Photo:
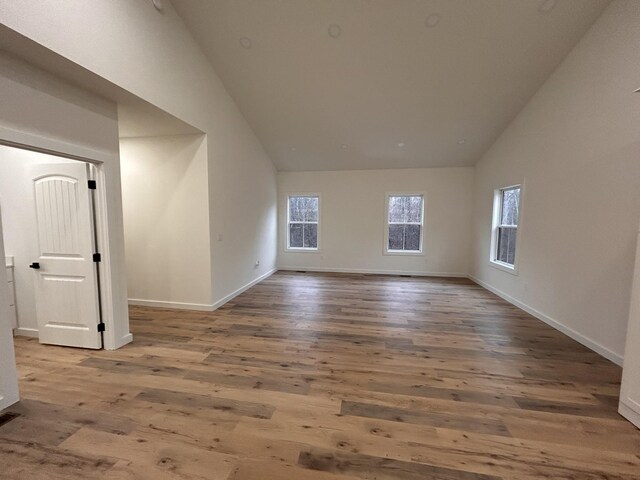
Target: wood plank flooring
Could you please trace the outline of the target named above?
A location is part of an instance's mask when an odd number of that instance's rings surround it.
[[[22,402],[0,415],[0,479],[72,479],[385,480],[491,480],[506,479],[640,480],[640,432],[616,413],[620,368],[466,279],[313,274],[279,272],[213,313],[132,307],[130,312],[134,343],[114,352],[42,346],[33,339],[16,338]]]

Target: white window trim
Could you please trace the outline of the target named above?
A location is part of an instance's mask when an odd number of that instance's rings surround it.
[[[321,221],[322,201],[320,193],[310,193],[306,192],[304,193],[287,193],[284,198],[285,218],[284,250],[287,252],[298,253],[319,253],[321,245]],[[289,227],[290,223],[289,212],[289,197],[318,197],[318,210],[317,233],[317,248],[305,247],[289,247]],[[315,222],[293,222],[296,223],[317,223]]]
[[[426,192],[388,192],[385,194],[384,221],[384,237],[383,254],[391,256],[424,256],[425,217],[426,207]],[[420,245],[420,249],[417,251],[388,250],[389,234],[389,225],[393,223],[389,223],[389,199],[393,196],[422,196],[422,222],[413,222],[401,223],[404,224],[412,224],[421,225]]]
[[[492,226],[490,248],[489,265],[504,272],[514,275],[518,275],[519,246],[520,242],[522,211],[524,187],[524,183],[498,188],[494,190],[493,203],[493,207]],[[502,192],[516,188],[520,188],[520,202],[518,214],[518,222],[515,228],[517,228],[516,237],[516,251],[513,265],[497,260],[498,233],[499,227],[510,228],[500,224],[502,205]]]

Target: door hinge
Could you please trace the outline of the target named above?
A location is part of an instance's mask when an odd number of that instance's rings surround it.
[[[99,323],[97,326],[98,333],[99,332],[104,332],[105,330],[105,324],[103,323]]]
[[[97,188],[97,184],[95,180],[88,180],[88,188],[92,190],[95,190]]]
[[[94,253],[93,256],[93,262],[97,263],[101,262],[101,254],[99,253]]]

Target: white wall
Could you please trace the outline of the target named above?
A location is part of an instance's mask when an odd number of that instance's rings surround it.
[[[105,331],[105,347],[116,348],[130,341],[128,314],[126,278],[124,266],[124,247],[118,149],[118,130],[116,105],[70,85],[24,63],[0,53],[0,97],[2,101],[0,112],[0,139],[23,143],[40,148],[94,159],[102,162],[106,187],[105,191],[107,212],[109,248],[104,251],[103,271],[111,271],[111,279],[108,285],[103,285],[111,297],[110,307],[115,321],[113,328]]]
[[[54,163],[67,163],[72,161],[43,154],[0,145],[0,206],[3,212],[3,223],[5,255],[14,257],[14,280],[16,299],[16,309],[18,320],[17,333],[38,337],[38,327],[36,315],[34,273],[28,266],[39,257],[37,241],[37,226],[30,168],[35,164]]]
[[[213,301],[216,305],[235,291],[274,269],[276,257],[276,174],[273,165],[211,66],[168,0],[163,13],[157,12],[149,1],[111,0],[66,0],[64,9],[54,2],[25,1],[0,3],[0,17],[6,26],[54,51],[164,110],[207,134],[208,175],[210,196],[210,228],[213,241],[211,247]],[[260,259],[260,266],[255,268],[255,261]]]
[[[628,314],[636,235],[640,213],[640,94],[633,93],[640,85],[640,1],[620,0],[612,3],[590,30],[477,165],[475,182],[474,243],[472,273],[483,284],[503,294],[618,363],[622,359]],[[520,235],[517,248],[520,275],[514,276],[488,266],[493,190],[498,187],[525,182]]]
[[[278,177],[280,229],[278,267],[298,269],[361,272],[429,274],[438,275],[466,275],[468,268],[473,172],[473,168],[431,168],[419,169],[313,172],[279,172]],[[424,192],[425,198],[424,256],[409,255],[384,255],[385,209],[386,193]],[[320,252],[286,252],[286,196],[292,193],[317,193],[321,196]]]
[[[171,307],[210,308],[212,300],[210,265],[209,217],[206,138],[202,135],[178,135],[172,136],[131,138],[121,139],[120,143],[127,277],[130,303]]]

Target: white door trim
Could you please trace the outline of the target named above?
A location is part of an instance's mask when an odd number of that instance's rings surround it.
[[[9,297],[8,286],[5,269],[0,267],[0,411],[19,401],[18,377],[15,360],[14,346],[11,331],[11,325],[9,321]],[[0,258],[4,265],[4,249],[1,216],[0,212]]]
[[[640,335],[640,230],[637,239],[636,256],[632,286],[627,335],[626,340],[626,347],[624,353],[624,361],[620,395],[619,412],[639,428],[640,428]]]
[[[100,297],[102,301],[102,320],[105,325],[105,331],[103,337],[105,349],[115,349],[123,345],[123,339],[115,337],[115,318],[113,292],[111,286],[112,271],[110,261],[110,247],[108,235],[107,198],[106,182],[103,163],[111,161],[119,161],[118,155],[108,152],[94,149],[27,132],[12,129],[0,126],[0,144],[17,148],[44,153],[55,156],[90,163],[96,165],[96,178],[97,188],[95,198],[95,206],[96,210],[95,221],[99,249],[103,259],[99,271]]]

